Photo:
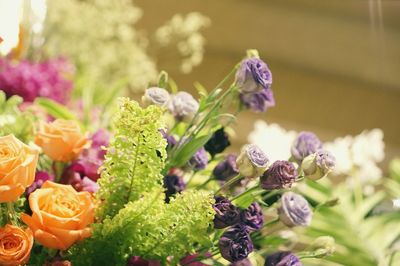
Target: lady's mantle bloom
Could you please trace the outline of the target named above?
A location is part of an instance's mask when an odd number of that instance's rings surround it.
[[[308,178],[312,180],[317,180],[322,178],[326,176],[334,169],[335,165],[335,157],[329,152],[324,150],[320,150],[313,154],[307,156],[303,161],[301,167],[304,172],[304,175]]]
[[[227,229],[220,239],[218,244],[222,257],[229,261],[233,263],[247,258],[249,254],[253,251],[253,244],[251,239],[245,227],[241,225],[237,225],[228,229]]]
[[[240,220],[240,212],[239,208],[238,208],[231,203],[231,201],[224,197],[220,196],[216,196],[215,198],[215,202],[213,206],[213,208],[216,213],[214,217],[214,227],[218,229],[220,229],[233,225],[237,224]]]
[[[255,57],[251,57],[253,58],[248,58],[242,61],[239,68],[236,73],[236,83],[241,93],[251,93],[260,92],[265,89],[269,89],[272,83],[272,74],[266,63],[260,59]]]
[[[170,111],[178,121],[185,121],[185,122],[189,121],[193,118],[199,107],[199,103],[194,99],[192,95],[186,92],[182,91],[179,92],[173,96],[171,101],[169,105],[169,109]]]
[[[203,147],[201,147],[193,156],[189,161],[188,164],[192,169],[196,171],[200,170],[205,169],[208,163],[208,160],[207,153]]]
[[[221,128],[214,132],[214,133],[210,140],[205,144],[204,148],[210,153],[213,158],[216,154],[221,153],[228,147],[229,147],[231,143],[230,142],[228,136],[224,130],[224,128]]]
[[[142,98],[142,102],[143,102],[145,106],[151,105],[155,105],[163,107],[167,106],[170,100],[170,95],[168,91],[162,88],[156,87],[151,87],[146,90],[144,95]]]
[[[268,190],[280,189],[285,188],[290,188],[297,176],[297,172],[295,167],[292,162],[284,161],[275,161],[270,167],[260,178],[260,183],[262,188]]]
[[[239,171],[236,164],[237,156],[234,154],[228,154],[226,158],[219,162],[213,171],[213,176],[218,180],[222,181],[226,181],[231,178],[239,174]]]
[[[304,131],[299,133],[294,142],[291,148],[291,153],[294,158],[299,162],[300,162],[306,157],[311,154],[315,153],[318,150],[322,149],[322,144],[318,137],[313,133],[311,132],[306,132]]]
[[[243,225],[245,225],[248,231],[255,231],[261,229],[264,223],[264,220],[262,210],[260,206],[257,202],[253,202],[247,209],[242,211],[241,216],[241,221]]]
[[[281,200],[281,204],[278,210],[279,215],[280,219],[283,223],[289,227],[300,226],[307,226],[311,223],[312,217],[312,211],[306,199],[302,196],[298,194],[291,192],[287,192],[282,195]]]
[[[237,159],[236,163],[240,174],[246,177],[258,177],[267,169],[269,160],[266,155],[257,145],[253,144],[248,144],[243,147],[240,154]]]
[[[280,252],[269,255],[266,259],[264,266],[302,266],[302,264],[297,256],[292,253],[288,251],[284,251],[286,252]]]

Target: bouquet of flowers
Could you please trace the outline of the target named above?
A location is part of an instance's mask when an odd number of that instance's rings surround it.
[[[267,154],[254,144],[245,145],[238,154],[224,152],[230,144],[229,134],[237,113],[247,109],[262,113],[275,104],[272,88],[272,74],[266,63],[260,59],[256,51],[251,50],[215,88],[208,93],[202,86],[198,86],[200,97],[197,101],[189,92],[178,90],[165,71],[160,74],[158,83],[146,90],[140,104],[127,98],[120,98],[110,126],[89,133],[82,122],[62,105],[48,99],[38,98],[26,107],[19,97],[10,95],[7,90],[12,84],[3,87],[6,93],[1,95],[1,107],[0,121],[8,126],[1,129],[0,146],[0,265],[262,265],[302,265],[301,260],[309,258],[321,258],[332,253],[332,238],[326,237],[301,246],[294,246],[290,233],[293,228],[310,226],[314,212],[324,206],[333,206],[333,202],[308,202],[296,185],[305,181],[314,184],[333,170],[336,161],[331,153],[325,150],[317,136],[310,132],[300,132],[290,148],[291,156],[285,160],[270,161]]]

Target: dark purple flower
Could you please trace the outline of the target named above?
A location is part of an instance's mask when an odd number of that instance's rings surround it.
[[[300,162],[306,157],[311,154],[315,153],[318,150],[322,149],[322,144],[318,137],[314,134],[315,133],[303,131],[298,134],[291,148],[291,153],[294,158],[299,162]]]
[[[229,266],[251,266],[253,265],[249,259],[247,258],[242,260],[229,264],[231,265]]]
[[[166,189],[166,202],[168,203],[171,196],[177,193],[181,192],[185,189],[186,185],[181,174],[177,171],[173,169],[169,173],[169,174],[164,177],[164,186]]]
[[[9,97],[13,95],[18,95],[28,102],[33,102],[36,97],[46,97],[61,103],[65,103],[69,100],[72,87],[72,82],[69,76],[72,76],[74,71],[73,66],[63,59],[51,60],[39,63],[34,63],[27,61],[21,61],[17,63],[5,58],[0,58],[0,87],[6,94]]]
[[[285,192],[282,196],[280,206],[278,210],[279,216],[281,221],[286,225],[290,227],[299,226],[308,226],[311,222],[313,213],[306,199],[302,196],[293,192]]]
[[[231,201],[224,197],[220,196],[216,196],[215,199],[215,204],[214,202],[213,208],[216,213],[214,217],[214,227],[218,229],[220,229],[233,225],[237,224],[240,220],[240,209],[233,205]]]
[[[214,132],[214,133],[210,140],[206,143],[204,147],[206,151],[208,151],[211,155],[213,157],[217,154],[222,152],[231,144],[229,140],[228,136],[224,130],[224,128],[223,127]]]
[[[242,211],[241,214],[241,220],[242,224],[246,226],[246,227],[249,232],[254,231],[261,229],[264,223],[264,219],[261,207],[257,202],[253,202],[247,209]]]
[[[286,252],[278,252],[268,256],[265,261],[265,262],[264,266],[302,266],[302,264],[297,256],[292,253],[288,251],[284,251]]]
[[[196,171],[201,170],[206,168],[208,163],[208,157],[206,151],[202,146],[200,149],[196,151],[196,152],[193,156],[189,161],[188,164],[192,169]]]
[[[243,60],[240,65],[236,73],[236,83],[241,93],[250,93],[259,92],[265,89],[269,89],[272,83],[272,74],[266,63],[260,59],[255,57],[251,57],[253,58],[248,58]]]
[[[174,147],[177,143],[176,139],[171,135],[170,135],[163,129],[160,130],[160,131],[163,137],[167,142],[167,149],[170,149]]]
[[[281,161],[279,160],[274,162],[264,174],[260,178],[260,184],[263,189],[270,190],[286,188],[290,188],[297,176],[297,171],[293,163],[286,161]]]
[[[218,180],[222,181],[226,181],[231,178],[239,174],[239,171],[236,165],[236,161],[237,157],[235,154],[229,154],[224,160],[220,161],[214,169],[213,172],[213,176]]]
[[[139,256],[133,256],[128,260],[127,265],[128,266],[161,266],[160,262],[155,260],[147,260],[143,259]]]
[[[54,176],[44,171],[37,171],[35,175],[35,179],[33,183],[28,187],[26,191],[26,195],[28,196],[34,191],[42,186],[45,181],[54,181]]]
[[[240,99],[242,104],[246,107],[250,109],[255,112],[263,112],[267,111],[268,108],[275,106],[275,101],[273,93],[274,92],[270,89],[263,89],[263,90],[259,92],[251,93],[240,94]]]
[[[245,227],[241,225],[237,225],[228,229],[227,229],[221,237],[218,244],[222,257],[231,262],[236,262],[247,258],[249,254],[253,251],[253,244],[251,239]]]

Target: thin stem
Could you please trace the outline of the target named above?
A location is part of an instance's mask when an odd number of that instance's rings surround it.
[[[16,213],[14,207],[14,202],[7,202],[7,207],[8,213],[7,217],[8,223],[9,223],[13,225],[17,225],[17,218]]]
[[[240,174],[232,178],[222,185],[222,186],[214,193],[217,194],[223,190],[224,189],[230,187],[230,186],[238,181],[244,177],[240,175]]]

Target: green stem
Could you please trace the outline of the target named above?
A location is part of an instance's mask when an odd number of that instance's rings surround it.
[[[244,177],[242,176],[240,174],[232,178],[222,185],[215,193],[215,194],[219,194],[223,189],[230,187],[230,186],[238,181]]]
[[[18,223],[17,217],[16,214],[14,207],[14,202],[7,202],[7,208],[8,212],[7,219],[8,223],[12,224],[13,225],[17,225]]]

